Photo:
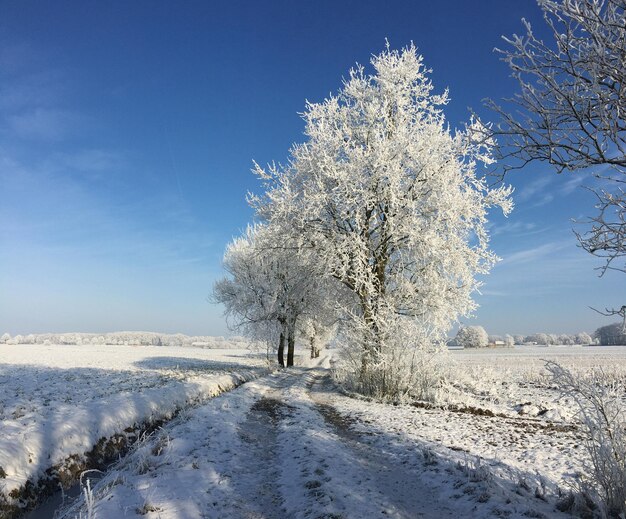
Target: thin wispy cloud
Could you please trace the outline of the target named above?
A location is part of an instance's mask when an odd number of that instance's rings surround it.
[[[503,291],[484,289],[486,290],[480,290],[479,293],[484,296],[497,297],[506,297],[511,295],[507,292]]]
[[[40,62],[41,58],[41,53],[37,51],[31,43],[22,39],[21,41],[15,41],[9,42],[3,41],[0,47],[0,69],[6,73],[10,73],[14,74],[30,68],[31,64]]]
[[[510,266],[510,265],[534,262],[568,248],[572,248],[572,243],[571,239],[566,241],[560,241],[549,243],[523,250],[504,256],[500,264]]]
[[[544,206],[550,203],[554,200],[554,195],[551,193],[545,193],[541,195],[540,195],[536,201],[536,202],[529,207],[534,208]]]
[[[550,227],[540,226],[535,222],[523,221],[508,221],[501,224],[496,224],[492,226],[490,231],[492,236],[496,237],[497,236],[503,235],[519,237],[529,236],[542,233],[548,231]]]
[[[92,178],[101,178],[103,174],[108,173],[107,177],[110,178],[110,173],[126,171],[130,168],[130,161],[124,152],[104,149],[95,149],[82,149],[72,152],[61,152],[55,153],[46,159],[45,163],[49,170],[64,171],[74,171],[79,173],[84,176],[88,176]]]
[[[547,191],[548,186],[552,183],[552,177],[549,175],[544,175],[539,178],[525,185],[519,192],[515,199],[521,202],[525,202],[537,197],[541,198],[551,195]]]
[[[14,114],[38,108],[49,108],[58,106],[60,100],[68,95],[68,87],[60,71],[52,69],[43,69],[16,75],[6,74],[6,70],[0,70],[0,110],[6,114]]]
[[[561,188],[560,192],[562,196],[567,196],[574,192],[575,190],[579,189],[585,180],[585,176],[581,175],[577,175],[567,180]]]
[[[65,258],[70,261],[84,264],[87,259],[107,258],[111,261],[135,264],[168,265],[200,263],[202,257],[207,258],[215,240],[199,225],[176,193],[147,190],[139,194],[128,185],[123,189],[111,189],[110,175],[117,174],[123,179],[127,171],[133,169],[132,164],[120,153],[97,150],[80,150],[73,154],[68,152],[50,155],[46,160],[37,165],[24,164],[4,153],[0,154],[1,177],[5,195],[13,201],[0,206],[0,239],[11,245],[0,252],[0,256],[13,255],[19,251],[44,259]],[[102,181],[89,175],[85,184],[85,172],[95,171],[103,176]],[[105,192],[95,188],[102,183],[108,188]],[[119,166],[122,171],[110,172],[112,166]],[[68,169],[78,168],[78,176]],[[80,170],[80,166],[87,166],[86,171]]]

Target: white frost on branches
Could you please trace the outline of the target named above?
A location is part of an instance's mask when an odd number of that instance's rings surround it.
[[[264,181],[267,193],[249,198],[259,217],[271,227],[277,228],[303,251],[311,251],[324,274],[346,287],[351,297],[342,306],[344,320],[343,337],[351,347],[362,390],[387,393],[391,364],[404,363],[414,366],[416,348],[438,344],[459,315],[468,315],[477,307],[471,296],[480,284],[474,276],[487,273],[498,258],[488,249],[487,210],[498,205],[506,214],[512,209],[509,187],[492,188],[475,172],[479,163],[491,163],[490,142],[473,138],[474,133],[466,130],[451,135],[442,111],[448,100],[447,91],[436,96],[422,60],[412,45],[400,51],[387,49],[370,60],[374,73],[369,75],[361,65],[352,70],[341,91],[320,103],[307,103],[304,115],[307,141],[292,148],[288,166],[271,165],[266,169],[256,165],[255,172]],[[390,354],[396,345],[407,352],[401,359]],[[471,121],[470,128],[486,128],[477,120]],[[411,334],[399,333],[410,328]]]
[[[244,235],[232,241],[225,253],[223,263],[228,276],[216,282],[213,293],[214,300],[224,305],[231,324],[234,328],[242,329],[255,338],[278,342],[278,360],[281,365],[285,365],[283,353],[287,344],[287,366],[293,365],[296,334],[299,320],[305,317],[317,318],[321,312],[322,302],[326,303],[321,294],[322,280],[304,253],[300,254],[286,246],[284,241],[274,233],[274,229],[261,225],[248,227]]]
[[[482,348],[487,347],[489,340],[489,336],[483,327],[479,326],[469,326],[465,327],[461,327],[457,333],[456,338],[457,344],[465,348]]]
[[[506,169],[520,168],[532,161],[544,161],[554,166],[557,172],[570,171],[586,171],[600,180],[599,187],[590,188],[596,197],[596,214],[582,223],[588,225],[587,232],[576,232],[581,248],[606,261],[599,269],[602,274],[611,269],[626,272],[626,161],[626,2],[622,0],[538,0],[551,34],[551,42],[536,37],[530,24],[524,20],[525,34],[504,38],[509,47],[501,52],[519,86],[519,92],[503,106],[489,100],[488,105],[501,115],[501,122],[490,132],[476,132],[477,137],[497,137],[502,146],[497,152]]]

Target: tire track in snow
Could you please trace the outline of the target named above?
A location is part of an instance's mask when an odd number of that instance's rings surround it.
[[[318,411],[340,440],[354,455],[356,464],[363,470],[363,479],[390,500],[386,509],[382,509],[380,513],[385,516],[402,518],[435,517],[443,519],[457,517],[458,513],[447,507],[432,488],[424,484],[415,470],[410,470],[402,460],[397,460],[387,452],[382,452],[368,443],[366,435],[351,428],[351,420],[337,410],[332,404],[332,392],[329,375],[317,376],[310,388],[310,396]]]
[[[276,397],[274,390],[255,402],[251,407],[244,422],[239,427],[239,434],[243,447],[240,458],[248,460],[233,482],[234,488],[238,487],[240,478],[247,478],[251,481],[248,488],[252,490],[248,509],[245,513],[245,519],[277,519],[284,517],[283,500],[277,488],[279,469],[277,465],[277,459],[280,455],[277,440],[278,424],[289,412],[289,406],[282,403]]]

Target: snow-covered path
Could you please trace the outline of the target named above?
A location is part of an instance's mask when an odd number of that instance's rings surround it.
[[[542,516],[559,517],[552,504],[533,498],[508,492],[469,462],[467,466],[444,460],[418,443],[397,442],[376,423],[354,423],[344,408],[347,397],[336,394],[325,369],[295,369],[254,380],[179,417],[143,444],[96,485],[93,509],[96,518],[129,517],[249,519],[296,518],[384,518],[505,517]],[[76,517],[78,504],[66,511],[65,517]]]
[[[426,484],[423,478],[423,464],[415,465],[410,464],[405,456],[398,456],[394,451],[377,448],[368,441],[371,433],[358,431],[352,426],[348,417],[337,410],[336,396],[328,376],[322,376],[318,374],[312,386],[311,397],[317,410],[323,417],[326,423],[344,446],[348,448],[346,463],[359,468],[355,485],[365,491],[369,501],[371,496],[376,496],[376,501],[381,504],[380,512],[390,517],[439,517],[443,519],[455,517],[459,514],[452,509],[443,501],[434,487]],[[354,505],[349,503],[346,509],[353,510]]]

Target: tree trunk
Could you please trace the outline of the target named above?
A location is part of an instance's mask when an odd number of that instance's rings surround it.
[[[287,342],[288,346],[287,361],[287,367],[292,367],[294,364],[295,337],[295,320],[289,323],[288,326]]]
[[[362,355],[361,370],[364,375],[367,371],[370,360],[376,359],[382,351],[382,340],[379,328],[376,321],[374,311],[367,295],[359,293],[361,309],[367,330],[364,339],[364,349]]]
[[[315,352],[316,354],[315,341],[314,337],[311,337],[310,339],[311,353],[311,359],[315,358],[316,357]]]
[[[279,339],[278,354],[278,362],[283,369],[285,366],[284,357],[285,335],[283,331],[281,331]]]
[[[294,364],[294,356],[295,342],[294,337],[290,334],[288,338],[288,348],[287,363],[287,367],[292,367]]]

